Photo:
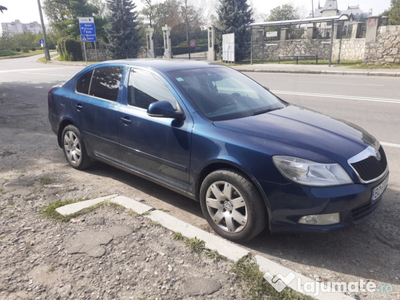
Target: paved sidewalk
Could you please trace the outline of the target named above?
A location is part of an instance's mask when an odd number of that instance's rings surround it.
[[[291,64],[252,64],[254,65],[233,66],[233,68],[239,70],[243,72],[258,72],[281,73],[291,73],[314,74],[344,75],[379,76],[400,77],[400,69],[354,69],[348,66],[335,66],[329,67],[329,65],[321,65],[323,64],[315,65]]]

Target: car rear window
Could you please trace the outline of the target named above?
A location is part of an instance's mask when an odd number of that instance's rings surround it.
[[[95,69],[93,75],[90,87],[90,91],[89,94],[93,96],[113,101],[117,101],[121,78],[122,78],[123,67],[111,66],[113,67],[102,67]]]
[[[81,77],[79,78],[76,84],[76,91],[80,93],[87,94],[89,93],[89,88],[92,75],[92,72],[94,71],[90,71],[86,73]]]

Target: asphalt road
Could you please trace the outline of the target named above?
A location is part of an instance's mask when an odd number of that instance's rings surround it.
[[[381,210],[368,222],[354,228],[327,235],[279,234],[275,235],[263,234],[244,245],[254,252],[262,254],[308,276],[315,274],[328,280],[356,281],[363,278],[395,286],[396,295],[367,295],[362,299],[398,299],[400,278],[400,233],[399,229],[400,219],[400,117],[399,78],[331,75],[270,74],[266,73],[246,73],[284,99],[294,104],[304,106],[331,116],[352,122],[364,128],[381,141],[387,153],[390,169],[390,181]],[[66,80],[80,70],[82,66],[43,64],[36,63],[37,57],[8,60],[0,60],[0,103],[10,103],[9,99],[14,99],[6,114],[0,110],[0,118],[10,118],[14,116],[37,119],[38,143],[52,141],[49,147],[55,147],[56,139],[50,129],[47,119],[47,92],[51,86]],[[105,166],[101,166],[88,172],[90,176],[108,176],[125,184],[131,188],[138,189],[153,196],[155,202],[149,204],[157,208],[167,208],[171,214],[197,226],[205,224],[198,204],[170,191],[121,171]],[[16,142],[11,138],[3,141],[0,150],[5,150],[5,144]],[[55,160],[59,161],[63,159],[61,150],[55,152]],[[34,162],[39,157],[29,157],[30,161]],[[376,238],[378,233],[387,238]],[[34,132],[35,128],[29,128],[29,132]],[[36,155],[32,144],[32,154]],[[26,125],[20,122],[21,129]]]
[[[315,110],[338,119],[346,120],[362,127],[375,136],[382,144],[388,155],[391,173],[390,186],[400,191],[400,116],[400,78],[386,77],[353,76],[339,75],[320,75],[288,74],[246,73],[246,74],[268,88],[273,92],[286,101]]]

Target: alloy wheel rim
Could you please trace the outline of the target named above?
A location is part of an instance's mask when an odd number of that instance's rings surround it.
[[[243,230],[248,221],[248,210],[244,199],[236,187],[230,183],[225,181],[218,181],[209,186],[206,193],[206,207],[211,218],[216,225],[223,230],[230,233],[237,233]]]
[[[64,148],[68,159],[72,164],[77,165],[81,160],[81,154],[82,156],[80,141],[79,143],[79,139],[75,133],[71,131],[68,131],[64,136]]]

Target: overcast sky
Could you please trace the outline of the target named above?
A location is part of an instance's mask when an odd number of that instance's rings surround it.
[[[0,22],[11,22],[17,19],[24,23],[36,21],[40,22],[40,17],[39,17],[37,0],[0,0],[0,4],[8,8],[8,10],[3,12],[3,14],[0,13]],[[297,8],[300,8],[301,13],[305,16],[310,12],[312,0],[249,0],[249,1],[255,9],[258,14],[262,13],[268,15],[271,9],[282,4],[290,4]],[[339,9],[344,11],[347,7],[347,5],[360,5],[360,8],[367,13],[371,7],[373,10],[373,14],[376,15],[381,13],[390,6],[390,0],[338,0]],[[140,0],[135,1],[138,7],[141,7],[142,5]],[[315,8],[318,4],[318,0],[313,0]],[[321,0],[321,5],[323,6],[326,0]],[[215,3],[219,0],[207,0]],[[43,0],[41,0],[41,1],[43,5]],[[156,0],[155,2],[161,2]]]

